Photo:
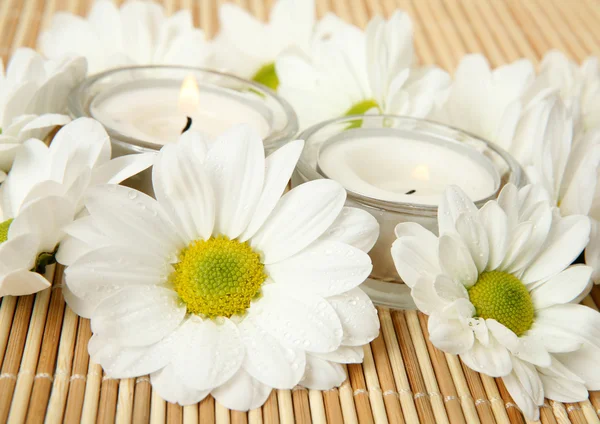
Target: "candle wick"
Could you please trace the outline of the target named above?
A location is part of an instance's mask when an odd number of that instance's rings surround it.
[[[186,124],[181,133],[183,134],[184,133],[189,130],[192,124],[192,118],[188,116],[187,115],[187,120]]]
[[[413,189],[408,191],[404,194],[409,195],[414,194],[416,191],[417,190]]]

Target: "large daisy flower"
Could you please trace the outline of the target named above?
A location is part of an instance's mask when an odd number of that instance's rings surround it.
[[[166,16],[163,7],[153,1],[129,0],[122,5],[120,9],[110,0],[96,0],[86,19],[66,12],[58,12],[54,15],[50,28],[41,34],[38,43],[43,54],[50,58],[59,58],[67,54],[75,54],[87,58],[90,73],[96,73],[116,67],[132,65],[164,64],[194,66],[205,66],[211,55],[211,50],[203,31],[194,27],[191,13],[187,10],[179,11],[171,16]]]
[[[73,221],[83,208],[82,197],[90,186],[109,183],[115,184],[137,173],[151,165],[153,154],[132,155],[110,160],[111,149],[109,137],[99,123],[87,118],[81,118],[65,126],[58,132],[49,148],[41,140],[29,139],[23,144],[17,153],[14,164],[5,181],[0,187],[1,216],[0,221],[0,296],[30,294],[46,288],[49,284],[37,271],[43,271],[46,264],[53,260],[57,246],[64,236],[64,227]]]
[[[465,364],[476,371],[495,377],[501,377],[511,395],[528,419],[536,420],[545,397],[563,402],[574,402],[587,399],[589,390],[600,390],[600,369],[597,364],[600,347],[599,333],[600,313],[576,303],[587,290],[592,269],[584,265],[569,266],[585,246],[589,238],[590,224],[586,216],[576,215],[563,218],[549,204],[540,187],[529,185],[519,190],[508,184],[501,192],[497,201],[490,201],[479,210],[457,186],[448,188],[440,205],[438,215],[439,237],[415,223],[401,223],[396,228],[397,239],[392,246],[392,255],[400,276],[410,288],[417,307],[429,316],[428,327],[432,343],[443,351],[459,355]]]
[[[362,210],[344,207],[346,191],[332,180],[320,180],[304,184],[281,196],[302,150],[302,141],[291,142],[265,159],[261,137],[248,127],[242,126],[229,130],[208,145],[194,135],[162,148],[153,166],[153,185],[157,200],[129,188],[117,186],[96,188],[85,203],[90,215],[67,229],[75,245],[88,246],[86,254],[75,258],[66,271],[66,292],[68,305],[91,319],[93,336],[88,347],[92,360],[102,365],[108,377],[125,378],[150,374],[153,387],[166,401],[193,404],[211,393],[223,406],[245,411],[262,405],[273,388],[290,389],[299,384],[315,389],[327,389],[340,384],[346,376],[340,363],[361,362],[363,355],[361,345],[370,342],[378,333],[377,313],[369,298],[358,286],[369,274],[372,267],[368,252],[378,235],[376,219]]]
[[[85,78],[86,68],[85,58],[62,58],[58,60],[47,60],[29,48],[20,48],[15,51],[11,58],[5,72],[3,64],[0,59],[0,179],[5,178],[5,173],[9,170],[18,148],[26,139],[34,137],[43,139],[51,129],[58,125],[63,125],[69,121],[68,117],[60,114],[65,111],[68,95],[73,87]]]
[[[277,0],[273,6],[267,23],[262,22],[240,6],[229,3],[222,4],[219,8],[220,31],[215,40],[215,57],[217,66],[227,71],[244,78],[253,80],[276,90],[279,83],[278,77],[275,71],[275,61],[279,54],[285,50],[292,47],[307,51],[312,37],[315,25],[315,7],[314,0]]]
[[[382,113],[423,117],[428,115],[441,92],[449,85],[450,80],[447,73],[437,67],[414,67],[413,30],[410,17],[398,10],[388,21],[376,16],[370,23],[365,32],[330,16],[327,24],[321,27],[313,39],[308,55],[296,49],[284,53],[276,60],[276,67],[280,82],[279,91],[296,109],[302,128],[322,121],[346,115],[369,113]]]

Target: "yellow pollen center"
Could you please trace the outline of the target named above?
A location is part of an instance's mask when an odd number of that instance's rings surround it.
[[[188,313],[205,316],[210,318],[221,317],[229,317],[243,314],[249,307],[252,300],[260,295],[260,289],[267,276],[264,271],[264,266],[261,262],[259,254],[253,251],[249,244],[219,236],[205,241],[199,240],[191,242],[179,255],[179,262],[174,266],[175,270],[170,279],[177,293],[186,306]]]
[[[7,241],[8,237],[8,233],[10,226],[13,221],[13,219],[12,218],[0,223],[0,243]]]
[[[531,328],[534,320],[534,309],[532,299],[525,285],[518,278],[508,273],[499,271],[483,272],[477,281],[468,291],[469,297],[476,310],[476,316],[486,319],[494,319],[511,330],[519,337]]]
[[[256,82],[264,85],[276,91],[279,85],[279,80],[275,68],[275,63],[271,62],[261,67],[251,79]]]

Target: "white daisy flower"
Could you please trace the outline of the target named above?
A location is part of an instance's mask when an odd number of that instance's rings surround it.
[[[181,10],[171,16],[166,16],[163,7],[155,2],[136,0],[128,0],[119,8],[110,0],[96,0],[86,19],[66,12],[58,12],[54,15],[50,28],[42,33],[38,42],[39,47],[43,54],[50,58],[58,58],[68,54],[75,54],[87,58],[91,74],[122,66],[158,64],[165,65],[205,66],[210,58],[211,49],[202,30],[194,27],[191,13],[187,10]]]
[[[398,11],[388,21],[376,16],[369,24],[365,33],[357,28],[331,17],[326,26],[320,29],[312,44],[308,55],[296,50],[283,53],[276,61],[276,70],[280,80],[279,93],[289,101],[296,110],[302,127],[306,127],[322,121],[346,115],[370,113],[382,113],[423,117],[428,115],[440,94],[450,83],[449,74],[436,67],[414,67],[413,30],[410,18],[404,12]]]
[[[0,220],[0,296],[30,294],[47,288],[49,284],[37,271],[42,271],[46,264],[53,260],[56,248],[64,236],[64,229],[83,209],[82,198],[89,187],[99,184],[115,184],[137,173],[151,165],[154,154],[132,155],[110,160],[111,149],[109,137],[99,123],[87,118],[81,118],[65,126],[58,132],[49,148],[40,140],[30,139],[23,143],[16,156],[14,164],[5,181],[0,187],[0,200],[2,208]]]
[[[315,7],[314,0],[277,0],[271,10],[268,23],[264,23],[255,17],[242,7],[229,3],[222,4],[219,8],[220,31],[215,41],[215,57],[218,67],[241,77],[258,82],[276,91],[279,83],[275,68],[275,61],[279,54],[290,47],[300,48],[303,52],[308,50],[315,26]]]
[[[569,266],[588,243],[590,228],[589,220],[580,214],[563,218],[549,205],[541,187],[530,185],[519,190],[508,184],[501,192],[497,201],[490,201],[479,210],[458,187],[448,187],[440,206],[438,214],[439,238],[416,223],[401,223],[396,228],[397,239],[393,244],[392,253],[399,275],[410,288],[417,307],[429,316],[428,327],[432,343],[443,351],[459,355],[465,364],[476,371],[495,377],[501,377],[511,395],[528,419],[537,420],[544,397],[563,402],[574,402],[587,399],[589,390],[600,390],[600,369],[596,364],[600,349],[598,333],[600,313],[576,303],[587,290],[592,269],[584,265]]]
[[[600,125],[600,107],[597,101],[600,91],[600,69],[597,57],[589,57],[579,66],[560,51],[553,50],[547,53],[542,60],[538,77],[532,91],[537,92],[547,90],[557,90],[574,120],[576,134],[590,130]]]
[[[73,87],[85,78],[86,68],[85,58],[63,58],[59,60],[47,60],[29,48],[20,48],[15,51],[11,58],[5,72],[3,64],[0,60],[0,179],[5,178],[5,173],[9,170],[18,148],[27,139],[33,137],[43,139],[55,126],[63,125],[70,120],[67,116],[58,114],[65,112],[68,95]]]
[[[496,144],[510,152],[517,129],[518,124],[526,104],[523,97],[534,80],[535,73],[532,63],[524,59],[492,70],[486,58],[479,54],[472,54],[464,57],[458,66],[454,76],[453,82],[446,99],[433,113],[432,118],[445,124],[464,130]]]
[[[344,206],[346,191],[336,182],[324,179],[304,184],[281,196],[302,150],[303,141],[293,141],[265,158],[261,138],[250,127],[242,126],[229,130],[207,146],[199,135],[184,136],[179,142],[163,146],[153,166],[153,185],[157,200],[129,188],[117,186],[96,188],[85,203],[90,216],[75,222],[67,230],[74,244],[64,244],[61,248],[77,250],[76,245],[87,247],[87,254],[76,257],[66,271],[66,301],[75,311],[90,318],[93,335],[88,348],[93,361],[102,365],[109,377],[124,378],[150,374],[153,387],[167,401],[193,405],[211,393],[223,406],[244,411],[262,405],[272,388],[290,389],[299,384],[314,389],[329,389],[342,383],[346,376],[340,363],[361,362],[363,355],[361,346],[376,337],[379,326],[376,309],[358,285],[369,275],[372,267],[368,253],[378,235],[378,225],[370,213]]]

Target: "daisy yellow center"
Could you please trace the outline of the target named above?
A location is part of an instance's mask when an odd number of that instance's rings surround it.
[[[13,219],[12,218],[0,223],[0,243],[7,241],[8,237],[8,233],[10,226],[13,221]]]
[[[272,62],[265,65],[260,68],[252,78],[252,80],[258,83],[265,85],[273,90],[277,90],[279,84],[279,80],[275,68],[275,63]]]
[[[483,272],[474,286],[468,289],[469,298],[476,310],[476,316],[486,319],[494,319],[520,336],[530,329],[534,320],[534,309],[532,299],[525,285],[518,278],[508,273],[499,271]]]
[[[251,301],[260,294],[260,289],[267,276],[264,270],[264,266],[261,262],[259,254],[253,251],[249,244],[219,236],[205,241],[199,240],[191,242],[179,255],[179,261],[175,266],[175,271],[171,276],[171,280],[177,293],[186,306],[188,313],[206,316],[210,318],[221,317],[229,317],[242,314],[249,308]]]

